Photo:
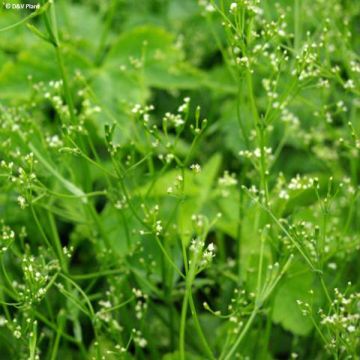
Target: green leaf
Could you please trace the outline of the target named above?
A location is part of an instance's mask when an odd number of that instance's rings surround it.
[[[153,65],[155,64],[161,67],[171,64],[181,59],[181,52],[173,44],[174,39],[172,35],[162,28],[153,26],[143,26],[128,31],[121,34],[111,49],[106,60],[106,65],[108,66],[131,65],[130,56],[140,60],[144,60],[145,66]]]
[[[182,205],[179,211],[178,216],[178,224],[179,232],[183,242],[186,244],[189,242],[192,228],[192,224],[191,215],[194,214],[199,213],[211,195],[211,191],[215,178],[218,174],[221,163],[222,158],[220,154],[215,154],[208,162],[204,167],[201,173],[197,175],[193,174],[195,183],[199,187],[199,192],[197,196],[192,198],[187,199]]]
[[[117,110],[116,105],[125,101],[136,103],[143,102],[149,97],[149,87],[154,87],[172,89],[182,89],[195,88],[201,85],[204,76],[202,72],[183,61],[184,56],[181,50],[174,45],[174,36],[162,28],[148,25],[126,31],[118,37],[108,54],[101,69],[94,76],[93,89],[101,101],[110,106],[111,110]],[[143,64],[138,67],[132,65],[135,63]],[[104,87],[108,91],[103,91]]]
[[[310,319],[302,315],[300,307],[297,303],[298,300],[309,302],[311,298],[309,291],[313,288],[314,277],[312,273],[303,269],[303,266],[296,266],[300,270],[296,273],[294,272],[285,279],[283,281],[279,287],[274,301],[273,320],[276,323],[281,324],[283,328],[293,333],[293,334],[305,336],[310,332],[313,326]]]
[[[49,6],[49,3],[45,3],[45,4],[35,11],[33,12],[29,15],[27,17],[23,18],[15,23],[12,24],[2,28],[0,28],[0,32],[8,31],[13,29],[25,23],[31,19],[41,14],[46,11]]]
[[[65,6],[60,2],[57,9],[59,26],[65,38],[73,38],[76,42],[77,48],[81,50],[91,50],[92,54],[99,45],[100,38],[103,28],[101,17],[88,6],[80,4],[68,4]],[[84,19],[84,21],[79,21],[79,19]]]
[[[5,63],[0,70],[0,80],[1,90],[0,98],[5,98],[20,102],[29,96],[31,89],[28,78],[30,75],[33,83],[44,81],[45,82],[56,79],[60,79],[61,76],[58,68],[54,50],[50,44],[46,44],[43,40],[37,39],[38,41],[20,52],[15,59],[9,60]],[[87,70],[89,66],[88,62],[83,59],[74,49],[65,47],[66,51],[65,60],[67,71],[71,75],[77,69]]]

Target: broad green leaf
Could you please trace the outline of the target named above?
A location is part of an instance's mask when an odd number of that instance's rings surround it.
[[[38,42],[20,52],[15,58],[7,61],[0,70],[0,85],[2,89],[0,98],[14,99],[14,101],[21,101],[29,95],[31,90],[31,86],[29,80],[30,76],[33,83],[60,79],[61,75],[58,67],[55,52],[49,43],[48,45],[38,38]],[[66,51],[65,64],[69,75],[73,75],[76,69],[86,70],[89,64],[86,60],[74,51],[74,49],[65,47]]]
[[[70,3],[65,6],[63,1],[57,7],[58,16],[59,27],[65,39],[72,39],[76,44],[78,49],[85,50],[91,50],[90,54],[94,55],[96,49],[98,48],[101,34],[104,26],[101,21],[101,19],[98,14],[90,8],[92,7],[81,4],[72,4]],[[79,19],[86,19],[86,21],[79,21]]]
[[[139,196],[147,195],[151,197],[161,197],[168,196],[167,189],[171,186],[173,187],[177,177],[182,173],[178,170],[170,170],[156,180],[152,187],[152,180],[151,182],[139,188],[136,192]],[[200,191],[198,185],[195,181],[194,176],[190,170],[185,170],[184,175],[184,195],[191,197],[194,197],[198,195]],[[149,192],[150,186],[152,191]]]
[[[120,35],[111,48],[101,68],[93,76],[93,88],[99,100],[113,111],[121,112],[121,106],[124,102],[137,103],[143,103],[149,98],[149,88],[154,87],[172,89],[187,89],[199,87],[203,83],[204,75],[201,71],[184,62],[182,51],[174,45],[174,36],[162,28],[149,25],[139,27],[126,31]]]
[[[188,243],[189,242],[192,228],[192,223],[191,216],[200,212],[207,201],[211,195],[211,192],[214,181],[219,171],[222,159],[220,154],[215,154],[208,162],[204,167],[200,174],[193,174],[195,182],[199,188],[199,192],[197,196],[186,200],[184,202],[180,208],[178,215],[178,223],[179,233],[183,242]]]
[[[311,298],[309,291],[314,287],[314,278],[312,273],[302,267],[298,266],[297,267],[299,271],[294,272],[284,279],[280,285],[275,297],[273,313],[273,321],[282,325],[283,328],[297,335],[306,336],[311,330],[313,326],[310,319],[302,315],[300,307],[297,303],[297,300],[309,302]]]

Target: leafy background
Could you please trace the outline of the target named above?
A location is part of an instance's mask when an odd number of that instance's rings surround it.
[[[235,286],[244,286],[250,293],[256,289],[252,272],[258,263],[260,238],[257,224],[265,225],[270,219],[253,203],[242,200],[239,186],[231,187],[229,196],[222,197],[218,179],[226,170],[236,174],[238,185],[251,185],[256,174],[250,164],[239,159],[238,151],[246,149],[246,142],[237,120],[238,110],[248,136],[252,129],[250,100],[242,83],[234,81],[223,59],[219,43],[226,48],[226,38],[219,14],[204,15],[204,9],[194,0],[58,1],[56,5],[64,60],[71,83],[72,94],[76,100],[78,91],[86,87],[90,101],[100,106],[103,111],[91,115],[85,125],[101,158],[101,164],[110,171],[111,165],[103,141],[105,124],[116,122],[116,128],[113,141],[139,162],[149,151],[145,133],[135,137],[131,111],[133,104],[154,104],[153,118],[160,119],[166,111],[176,112],[184,97],[190,96],[192,111],[199,105],[208,126],[193,158],[202,165],[201,173],[195,176],[190,169],[185,169],[185,200],[171,220],[178,228],[167,239],[174,261],[181,266],[181,251],[178,240],[189,244],[192,225],[191,214],[202,213],[212,219],[220,210],[223,215],[208,236],[215,241],[219,251],[215,264],[193,283],[198,309],[204,300],[225,313]],[[163,320],[168,304],[159,294],[163,289],[163,255],[152,237],[139,235],[139,222],[128,208],[120,212],[114,206],[112,194],[91,200],[97,219],[95,225],[87,207],[78,199],[58,198],[45,191],[39,191],[38,212],[48,237],[51,233],[47,211],[54,215],[62,246],[74,246],[75,252],[68,265],[74,276],[120,268],[120,274],[88,280],[79,278],[79,283],[86,292],[94,295],[94,304],[109,286],[114,286],[124,300],[135,286],[151,297],[152,303],[142,326],[150,343],[151,352],[136,351],[128,357],[176,359],[177,355],[174,339]],[[277,218],[286,217],[293,223],[300,221],[318,222],[320,202],[311,189],[292,192],[288,201],[278,198],[276,185],[282,175],[288,181],[297,174],[320,178],[321,196],[325,196],[328,179],[333,176],[337,184],[346,176],[357,189],[359,172],[358,151],[342,150],[337,141],[340,137],[351,143],[351,134],[347,125],[348,120],[358,129],[358,87],[351,93],[335,81],[329,90],[320,91],[315,87],[304,88],[291,102],[290,108],[300,120],[300,129],[293,131],[275,120],[268,142],[273,148],[283,141],[280,155],[273,165],[270,178],[273,200],[273,210]],[[53,47],[36,36],[24,25],[0,33],[0,97],[3,123],[10,108],[15,108],[26,120],[23,126],[34,127],[33,148],[40,154],[37,175],[48,189],[58,192],[66,191],[66,184],[49,169],[48,164],[72,184],[86,192],[101,190],[107,187],[103,172],[97,167],[85,168],[83,159],[68,152],[53,151],[46,146],[42,132],[52,134],[61,131],[61,121],[52,106],[32,85],[59,80],[60,76]],[[313,344],[314,324],[303,315],[296,300],[311,301],[309,290],[315,289],[318,295],[314,303],[320,304],[324,301],[316,275],[297,257],[286,276],[278,286],[266,311],[271,311],[271,339],[259,335],[266,327],[266,315],[248,334],[241,353],[252,358],[288,358],[293,350],[299,353],[302,359],[323,358],[318,342]],[[329,67],[338,65],[345,80],[350,76],[350,58],[358,60],[360,4],[355,1],[305,1],[301,2],[303,41],[307,30],[316,35],[329,17],[331,26],[338,31],[330,41],[336,50],[326,54]],[[327,231],[336,238],[349,237],[348,244],[333,240],[327,261],[342,264],[340,276],[328,269],[326,276],[330,289],[350,281],[358,285],[358,252],[359,214],[357,195],[344,192],[331,209],[331,217],[336,220]],[[38,305],[37,320],[49,317],[55,322],[60,309],[65,310],[67,331],[83,344],[89,356],[96,356],[95,341],[100,342],[103,354],[117,343],[115,332],[109,335],[103,327],[95,336],[91,324],[68,299],[63,304],[54,290],[48,294],[47,310]],[[157,180],[150,194],[147,190],[153,180],[145,168],[138,166],[126,181],[138,212],[143,201],[149,206],[160,204],[160,217],[167,220],[176,199],[170,198],[167,190],[179,173],[176,166],[161,171],[162,165],[155,161]],[[16,199],[20,189],[4,180],[0,197],[0,216],[19,233],[21,226],[26,226],[31,249],[41,244],[40,235],[28,210],[20,211]],[[21,157],[29,151],[29,140],[5,129],[1,133],[0,159],[22,161]],[[221,349],[227,324],[199,309],[200,321],[213,349]],[[268,100],[260,82],[272,73],[267,59],[260,58],[254,78],[256,100],[259,108],[265,113]],[[276,3],[263,1],[264,16],[269,22],[278,18],[280,8],[288,9],[289,32],[294,31],[293,2],[283,0]],[[334,103],[343,100],[349,109],[346,113],[335,114],[334,124],[327,124],[322,116],[315,116],[314,112],[326,103]],[[6,331],[1,331],[0,351],[7,358],[16,358],[17,341]],[[0,15],[0,29],[13,24],[30,13],[25,11],[9,11],[2,8]],[[182,294],[181,279],[169,271],[173,285],[174,316],[177,323]],[[58,351],[58,358],[85,358],[81,351],[64,340]],[[176,156],[186,157],[191,148],[192,138],[190,132],[185,132],[176,149]],[[46,334],[46,323],[43,319],[45,336],[40,345],[42,356],[50,356],[55,334]],[[195,334],[188,342],[188,359],[203,358],[198,344],[199,340]],[[118,316],[126,334],[131,330],[133,314],[120,309]],[[233,269],[230,260],[235,257],[239,225],[241,234],[240,268]],[[2,260],[15,280],[19,275],[12,256],[2,255]],[[276,245],[266,250],[266,263],[281,257],[282,247]],[[285,92],[293,77],[290,72],[283,72],[278,87]],[[107,253],[98,227],[106,233],[112,253]],[[44,31],[41,17],[35,17],[30,23]],[[344,41],[344,35],[349,28],[355,36]],[[344,234],[350,203],[352,216]],[[80,293],[74,288],[73,296],[83,303]],[[194,325],[189,317],[188,333],[192,334]],[[282,236],[279,229],[273,232],[272,239]],[[153,259],[157,263],[154,269],[146,269]],[[341,11],[332,11],[335,5],[341,5]],[[343,16],[348,19],[347,27],[342,23]],[[24,116],[20,107],[30,109]],[[82,106],[79,98],[76,105],[79,110]],[[318,12],[324,16],[312,16]]]

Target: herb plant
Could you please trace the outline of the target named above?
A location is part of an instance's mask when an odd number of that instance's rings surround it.
[[[181,360],[220,359],[360,359],[360,287],[359,279],[360,219],[359,183],[360,169],[360,79],[359,36],[360,2],[353,0],[106,0],[44,0],[26,7],[9,0],[0,13],[0,344],[1,359],[148,359]]]

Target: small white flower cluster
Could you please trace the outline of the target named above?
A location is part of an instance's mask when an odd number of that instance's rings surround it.
[[[154,105],[152,105],[144,106],[144,107],[140,104],[136,104],[132,107],[131,111],[134,115],[135,114],[143,115],[149,112],[154,110],[155,109]]]
[[[159,208],[160,209],[158,204],[155,204],[152,208],[148,210],[145,204],[143,203],[142,202],[140,206],[143,211],[144,211],[145,217],[145,222],[148,222],[152,220],[155,221],[159,212]]]
[[[49,81],[49,84],[50,88],[56,89],[57,90],[61,90],[63,86],[63,82],[62,80],[59,80],[55,81]]]
[[[190,168],[195,174],[199,174],[201,171],[201,166],[197,163],[195,163],[191,165]]]
[[[24,314],[23,318],[17,317],[19,318],[14,318],[8,321],[7,319],[0,315],[1,321],[1,326],[6,326],[12,334],[17,340],[28,340],[29,336],[30,338],[34,336],[33,329],[37,328],[38,324],[37,320],[33,320],[28,314]],[[35,348],[35,351],[33,359],[36,360],[40,360],[40,352],[39,348]]]
[[[98,303],[100,307],[96,314],[97,319],[98,319],[106,323],[110,323],[112,316],[111,312],[109,311],[113,306],[110,300],[100,300]]]
[[[262,29],[259,32],[258,37],[269,40],[271,39],[280,37],[281,38],[288,36],[286,32],[287,23],[285,21],[285,13],[281,13],[277,21],[272,20],[268,21],[264,18],[260,19],[260,25]],[[266,50],[261,54],[270,59],[271,53],[269,50],[271,46],[271,42],[267,42],[262,46],[264,46],[263,50]],[[281,50],[278,46],[275,50]],[[263,12],[258,13],[261,15]]]
[[[142,348],[145,348],[147,345],[147,341],[143,336],[140,330],[132,329],[132,334],[133,340],[135,344]]]
[[[4,221],[0,221],[0,227],[1,225],[0,232],[0,254],[6,252],[12,243],[15,239],[15,233],[9,226],[5,225]]]
[[[264,88],[269,102],[274,109],[279,109],[283,110],[284,109],[286,104],[286,100],[279,101],[279,95],[277,91],[277,81],[266,78],[262,80],[262,84]],[[274,54],[273,53],[269,56],[270,58],[272,66],[277,68],[278,64],[278,61]]]
[[[63,252],[64,256],[65,256],[70,259],[72,256],[74,252],[74,247],[72,246],[69,247],[65,246],[63,248]]]
[[[184,180],[182,175],[177,175],[173,184],[167,188],[167,192],[168,194],[172,194],[176,191],[179,191],[181,188]]]
[[[119,199],[114,200],[114,208],[118,210],[126,209],[128,206],[128,202],[125,196],[122,196],[122,198],[117,198]]]
[[[208,246],[204,249],[205,244],[204,239],[203,241],[201,237],[196,237],[191,241],[189,249],[192,254],[194,259],[196,259],[201,253],[201,258],[197,261],[199,261],[197,265],[200,271],[209,266],[215,256],[215,247],[213,243],[208,244]]]
[[[116,126],[117,125],[113,123],[112,125],[108,124],[105,124],[105,138],[107,146],[107,150],[112,157],[115,157],[120,149],[121,148],[120,144],[115,144],[113,141],[113,136]]]
[[[14,166],[14,162],[11,161],[7,162],[5,160],[1,160],[0,165],[1,168],[7,171],[7,172],[9,176],[10,179],[13,172]]]
[[[233,186],[237,184],[238,183],[235,177],[235,174],[231,174],[231,176],[227,170],[226,170],[221,178],[219,178],[218,183],[219,181],[219,185],[227,187]]]
[[[350,178],[346,176],[342,180],[339,184],[339,187],[343,189],[345,189],[348,194],[353,195],[356,193],[356,189],[355,188],[352,184],[352,182]]]
[[[136,318],[140,320],[143,318],[146,311],[148,307],[147,300],[148,302],[148,295],[143,293],[140,289],[137,289],[133,288],[132,291],[135,296],[137,301],[135,307],[135,314]]]
[[[116,352],[117,352],[123,356],[123,353],[124,355],[127,351],[128,350],[124,347],[118,344],[115,347]],[[95,357],[94,360],[96,360]]]
[[[151,104],[149,105],[142,106],[141,104],[136,104],[132,107],[131,112],[131,113],[135,115],[139,118],[143,120],[144,125],[147,127],[149,126],[150,116],[150,114],[149,113],[154,110],[155,110],[155,106]]]
[[[197,254],[202,250],[204,243],[205,242],[198,237],[194,239],[193,238],[190,244],[190,248],[189,248],[192,253]]]
[[[236,2],[232,2],[230,5],[230,7],[229,11],[231,12],[235,12],[238,8],[238,4]]]
[[[336,108],[338,112],[341,112],[346,113],[348,111],[347,107],[344,102],[343,100],[339,100],[336,104]]]
[[[291,190],[307,190],[318,184],[318,178],[313,178],[306,176],[300,176],[300,174],[298,174],[293,178],[291,179],[288,185],[288,189]]]
[[[279,198],[284,200],[288,200],[290,198],[289,194],[285,189],[281,189],[279,193]]]
[[[351,353],[351,349],[357,348],[360,344],[360,314],[359,310],[360,298],[360,293],[349,293],[349,289],[344,292],[346,293],[341,293],[336,287],[334,290],[335,296],[330,307],[330,312],[321,310],[320,308],[319,313],[321,320],[320,324],[327,329],[329,336],[327,347],[331,350],[340,347],[340,353]],[[341,337],[341,347],[335,339]],[[351,282],[347,285],[350,286]]]
[[[327,79],[320,78],[318,82],[318,87],[325,89],[328,89],[330,86],[329,80]]]
[[[327,146],[322,143],[321,144],[317,144],[312,147],[313,152],[318,158],[323,160],[327,162],[331,161],[335,161],[339,159],[339,155],[336,148]]]
[[[195,232],[199,234],[202,234],[208,222],[208,220],[204,215],[198,214],[193,214],[191,218]]]
[[[292,129],[296,129],[299,127],[300,123],[299,118],[291,112],[286,108],[283,108],[281,114],[281,119],[285,124],[289,124],[292,128]]]
[[[18,205],[19,205],[22,210],[26,208],[28,205],[26,200],[24,196],[20,195],[17,198]]]
[[[203,8],[206,13],[212,13],[216,11],[215,7],[207,0],[199,0],[198,2],[199,6]]]
[[[0,327],[3,327],[7,325],[8,324],[8,320],[2,315],[0,315]]]
[[[314,261],[318,261],[319,257],[318,247],[318,240],[319,228],[312,223],[307,221],[300,221],[288,226],[289,231],[296,240],[301,246],[304,252],[308,254],[309,258],[313,259]],[[293,248],[293,244],[287,238],[284,239],[284,243],[289,249]]]
[[[21,262],[24,278],[24,284],[19,284],[16,282],[13,283],[14,288],[18,289],[18,294],[24,303],[31,305],[33,303],[40,302],[46,294],[47,290],[47,286],[51,278],[50,274],[54,272],[59,270],[59,264],[57,260],[46,262],[42,256],[36,258],[31,255],[24,255]]]
[[[355,84],[353,80],[351,79],[349,79],[343,84],[344,88],[344,89],[349,90],[351,90],[355,88]]]
[[[210,264],[215,256],[215,246],[211,241],[211,244],[210,242],[204,251],[203,250],[202,258],[200,264],[201,267],[204,268],[210,265]]]
[[[190,99],[191,101],[190,97],[185,97],[183,100],[183,104],[179,106],[178,111],[180,113],[186,113],[189,109]]]
[[[21,326],[19,325],[17,325],[13,332],[13,336],[17,339],[20,339],[22,335],[21,330]]]
[[[28,189],[30,188],[32,183],[36,180],[36,176],[35,173],[30,170],[28,174],[25,169],[21,167],[18,168],[18,173],[17,177],[13,177],[12,180],[14,182],[16,181],[18,184],[19,185]]]
[[[235,13],[241,7],[242,7],[251,14],[256,15],[260,15],[264,12],[263,11],[258,5],[260,4],[260,0],[238,0],[235,2],[231,2],[229,10],[231,13]]]
[[[50,102],[62,120],[67,122],[70,118],[70,111],[68,106],[65,102],[62,97],[63,89],[63,84],[62,80],[57,81],[50,81],[47,85],[42,82],[33,85],[34,90],[39,91],[37,92],[43,93],[44,98]]]
[[[237,62],[235,63],[242,67],[245,68],[250,68],[250,61],[248,57],[247,56],[244,56],[240,57],[236,57],[235,61]]]
[[[62,140],[60,139],[59,135],[55,134],[56,135],[50,135],[46,137],[46,141],[49,147],[52,148],[57,149],[63,146],[64,144]]]
[[[230,304],[227,307],[228,311],[230,312],[229,317],[230,324],[232,325],[232,332],[237,335],[244,324],[243,319],[242,321],[243,316],[241,313],[244,309],[248,308],[254,298],[254,293],[247,293],[245,289],[240,290],[236,288],[232,297],[230,300]]]
[[[309,79],[318,79],[320,76],[321,70],[319,65],[319,61],[318,48],[324,47],[322,43],[318,44],[314,43],[309,44],[305,44],[302,50],[301,54],[296,57],[297,65],[297,69],[292,70],[292,75],[298,75],[298,80],[303,81]]]
[[[166,164],[170,164],[174,159],[175,157],[173,153],[167,153],[166,155],[162,154],[160,154],[158,155],[158,159],[166,163]]]
[[[181,104],[178,108],[178,114],[175,114],[170,112],[166,112],[162,120],[162,125],[165,133],[167,136],[167,129],[169,126],[174,128],[177,129],[182,127],[185,123],[184,117],[186,120],[189,111],[190,97],[185,97],[183,100],[183,104]]]
[[[84,98],[81,103],[81,111],[78,117],[80,121],[80,122],[84,123],[87,119],[89,119],[94,116],[93,115],[101,113],[102,110],[100,106],[96,105],[93,105],[89,98],[87,96],[86,98],[86,94],[84,91],[85,96]],[[84,92],[80,92],[81,95]]]
[[[350,67],[351,71],[356,73],[360,73],[360,63],[356,61],[352,60],[351,62],[350,60]]]
[[[261,150],[260,148],[256,148],[252,151],[248,150],[242,150],[238,152],[239,156],[249,159],[253,159],[255,158],[257,159],[261,158]],[[272,148],[268,147],[264,147],[264,155],[271,160],[273,159],[272,150]]]
[[[21,209],[23,209],[27,206],[26,195],[31,188],[33,184],[37,179],[36,175],[34,172],[34,167],[38,162],[34,157],[33,153],[26,154],[22,154],[19,152],[15,155],[19,157],[21,156],[24,160],[24,167],[19,166],[15,169],[14,162],[9,162],[1,161],[0,166],[8,172],[9,180],[18,186],[18,190],[21,194],[17,197],[17,201]]]
[[[163,227],[162,220],[158,219],[159,209],[159,205],[154,205],[151,209],[147,209],[147,208],[144,203],[143,204],[142,202],[141,207],[144,213],[144,222],[151,225],[153,233],[157,236],[161,235],[164,229]],[[140,235],[144,235],[147,234],[144,230],[140,230]]]
[[[16,169],[13,162],[6,163],[5,161],[1,161],[1,167],[5,169],[9,172],[9,181],[10,181],[18,186],[19,195],[17,196],[16,200],[21,209],[25,209],[28,205],[27,196],[33,185],[37,180],[37,178],[33,168],[38,161],[34,159],[32,152],[26,155],[22,155],[25,162],[24,167],[18,166]]]
[[[167,126],[168,124],[176,128],[177,128],[185,124],[185,122],[184,120],[180,114],[173,114],[169,112],[167,112],[163,118],[162,120],[164,124],[164,126]]]
[[[159,236],[163,230],[162,221],[160,220],[158,220],[155,222],[154,229],[156,236]]]
[[[360,299],[360,293],[353,293],[347,296],[341,293],[338,288],[334,288],[335,298],[332,303],[332,308],[338,310],[338,312],[335,312],[329,315],[322,313],[322,319],[321,323],[324,325],[331,324],[331,325],[338,324],[344,329],[351,333],[356,331],[360,332],[360,313],[357,311]]]
[[[117,319],[115,318],[113,313],[114,309],[118,303],[122,299],[122,295],[117,294],[114,286],[110,286],[110,287],[105,293],[106,297],[98,302],[99,308],[95,315],[96,316],[96,320],[102,322],[106,323],[106,326],[112,330],[118,332],[123,332],[123,327],[119,323]]]
[[[235,176],[235,174],[231,174],[231,176],[228,171],[225,171],[222,177],[220,179],[219,177],[218,183],[221,189],[221,193],[223,197],[227,197],[231,194],[230,193],[229,189],[237,185],[238,182]]]

